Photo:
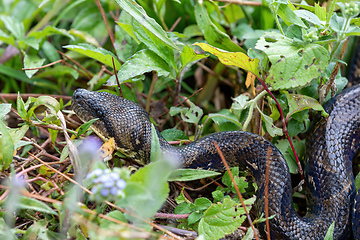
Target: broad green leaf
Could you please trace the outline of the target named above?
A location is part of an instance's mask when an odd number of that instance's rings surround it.
[[[317,16],[313,13],[309,11],[305,10],[297,10],[293,12],[299,17],[302,18],[311,23],[315,25],[321,26],[326,23],[325,22],[325,21],[322,22],[319,18],[318,16]]]
[[[36,236],[37,239],[45,240],[49,240],[54,239],[55,236],[54,232],[53,232],[47,228],[47,225],[48,223],[46,219],[40,219],[42,220],[34,221],[34,222],[27,230],[23,237],[25,239],[32,239],[33,236]],[[49,236],[52,235],[54,236]],[[56,236],[59,237],[61,236]]]
[[[41,59],[36,55],[31,55],[25,54],[24,61],[24,68],[36,68],[42,66],[43,62],[44,64],[45,59]],[[27,77],[31,78],[38,70],[38,69],[34,70],[25,70]]]
[[[88,44],[80,44],[76,45],[67,45],[62,47],[79,53],[94,59],[112,68],[113,67],[112,58],[114,58],[114,61],[116,69],[120,68],[121,64],[117,59],[117,57],[111,52],[100,47],[96,47],[92,45]]]
[[[38,97],[33,105],[27,114],[27,119],[29,120],[32,115],[37,107],[41,105],[43,105],[47,107],[50,111],[53,116],[56,116],[57,113],[60,109],[60,105],[58,101],[54,98],[50,96],[42,96]]]
[[[290,145],[289,141],[286,139],[280,139],[275,145],[280,151],[284,157],[286,161],[289,168],[290,173],[294,174],[298,174],[299,170],[296,159]],[[292,142],[298,156],[304,156],[305,152],[305,143],[302,141],[298,141],[293,139]]]
[[[177,69],[177,67],[174,58],[174,51],[173,49],[158,38],[148,30],[137,22],[133,22],[134,32],[137,38],[140,42],[145,44],[149,49],[155,53],[169,64],[171,64],[172,68]]]
[[[340,32],[341,31],[345,21],[346,21],[345,17],[341,17],[336,14],[333,14],[330,19],[329,26],[332,30],[336,32]]]
[[[201,47],[204,51],[208,52],[218,57],[219,61],[226,65],[232,66],[236,66],[252,73],[256,76],[260,78],[259,71],[259,59],[256,58],[254,59],[249,58],[247,55],[241,52],[227,52],[223,50],[211,46],[205,43],[195,43],[194,45]]]
[[[6,103],[2,103],[1,105],[0,103],[0,120],[2,120],[11,110],[11,104]]]
[[[133,212],[137,215],[146,218],[153,216],[156,212],[162,205],[165,201],[169,193],[169,189],[167,180],[171,170],[170,171],[171,167],[169,162],[163,160],[159,160],[149,164],[142,168],[132,175],[126,186],[124,190],[125,197],[116,202],[117,206],[124,207],[129,211]]]
[[[18,240],[18,238],[12,230],[10,226],[6,223],[4,217],[0,218],[0,229],[1,229],[0,233],[0,237],[1,239],[14,240]]]
[[[0,131],[2,135],[1,137],[0,154],[0,165],[3,165],[5,169],[8,168],[12,161],[13,154],[14,150],[14,144],[7,128],[2,120],[0,120]]]
[[[325,236],[324,240],[333,240],[333,235],[335,223],[334,221],[330,226]]]
[[[191,107],[190,108],[184,107],[171,107],[169,112],[171,116],[173,116],[180,113],[182,119],[186,122],[191,123],[198,124],[198,123],[203,115],[203,110],[199,107],[192,103],[190,103]]]
[[[201,30],[204,35],[205,40],[211,45],[217,48],[232,52],[240,52],[245,53],[245,50],[233,42],[231,40],[229,36],[223,32],[219,30],[216,26],[211,20],[205,7],[203,1],[197,1],[196,5],[195,6],[195,15],[198,26]]]
[[[137,38],[134,32],[134,29],[132,25],[118,22],[116,23],[128,34],[139,44],[140,44],[140,42]]]
[[[243,223],[247,216],[240,216],[245,213],[243,207],[229,198],[224,198],[223,203],[218,203],[211,206],[204,212],[204,216],[200,221],[198,228],[199,234],[203,234],[207,240],[216,240],[221,238],[228,234],[232,233]],[[256,200],[252,198],[251,201],[247,200],[245,204],[252,204]]]
[[[323,46],[316,44],[308,44],[304,47],[294,44],[293,40],[282,35],[281,34],[272,32],[273,33],[267,33],[262,37],[259,40],[256,45],[256,48],[263,51],[267,54],[272,65],[269,71],[269,75],[266,79],[266,83],[270,84],[275,90],[301,87],[310,84],[312,80],[317,79],[321,73],[325,71],[329,61],[329,53]]]
[[[308,28],[307,27],[303,22],[291,9],[287,4],[280,4],[278,8],[277,13],[285,22],[289,23],[288,25],[294,24],[304,28]]]
[[[176,46],[172,40],[167,37],[166,33],[162,28],[154,19],[150,18],[142,7],[134,1],[132,0],[116,0],[116,1],[121,8],[126,12],[131,15],[134,19],[148,30],[167,45],[176,50],[180,51],[180,49]]]
[[[288,101],[289,109],[289,113],[287,114],[287,118],[296,113],[310,108],[318,111],[322,111],[322,115],[326,116],[328,115],[325,111],[321,104],[315,99],[311,97],[305,95],[297,94],[290,94],[286,91],[284,92]]]
[[[133,77],[141,76],[145,73],[153,71],[156,71],[159,77],[164,76],[166,77],[170,75],[172,77],[171,71],[168,64],[161,58],[153,52],[149,50],[145,49],[136,53],[125,62],[120,68],[117,74],[120,83],[126,82],[130,82]],[[115,76],[113,76],[108,79],[107,85],[117,85]]]
[[[21,40],[25,38],[25,31],[23,23],[18,21],[18,20],[11,16],[1,15],[0,16],[0,20],[4,23],[5,27],[6,28],[14,35],[17,40]]]
[[[265,114],[259,109],[259,111],[261,114],[262,120],[264,121],[266,128],[267,132],[273,137],[278,136],[282,136],[283,134],[283,133],[282,129],[275,126],[273,122],[273,119]]]
[[[197,54],[192,48],[187,45],[185,45],[181,53],[180,52],[180,57],[182,68],[182,69],[188,65],[188,64],[192,64],[204,58],[208,57],[208,55],[204,54]]]
[[[46,26],[45,28],[40,31],[32,32],[27,36],[30,37],[35,37],[36,39],[45,38],[46,38],[52,35],[62,35],[67,37],[74,41],[75,41],[75,39],[69,32],[64,29],[60,29],[53,26]]]
[[[221,175],[219,174],[221,173],[212,171],[200,169],[177,169],[173,171],[172,172],[169,177],[168,181],[190,181],[197,180],[209,177]]]
[[[239,121],[236,116],[232,114],[229,110],[225,109],[222,109],[220,112],[216,113],[212,113],[208,115],[208,118],[212,120],[215,124],[219,125],[225,122],[229,122],[233,123],[239,127],[240,128],[242,127],[241,123]]]
[[[23,209],[32,210],[50,214],[57,215],[58,215],[57,212],[56,212],[46,204],[34,198],[30,198],[22,196],[21,196],[18,204],[18,208]]]
[[[166,129],[165,130],[161,132],[161,134],[165,139],[167,141],[172,141],[183,140],[188,139],[187,135],[182,131],[174,128]]]
[[[24,125],[19,128],[14,128],[9,130],[9,133],[11,137],[14,144],[17,144],[24,136],[29,128],[29,125]],[[16,148],[13,149],[16,150]]]
[[[88,33],[87,32],[74,29],[70,29],[72,30],[69,30],[69,34],[72,34],[70,35],[78,37],[88,43],[97,47],[100,47],[100,45],[96,39],[95,37]]]

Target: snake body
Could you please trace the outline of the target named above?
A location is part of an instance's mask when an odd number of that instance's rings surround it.
[[[307,190],[308,211],[304,217],[300,217],[293,208],[292,189],[290,175],[286,161],[280,152],[272,143],[260,136],[251,133],[239,131],[220,132],[208,135],[188,145],[178,148],[170,146],[158,131],[158,135],[162,152],[171,151],[177,154],[182,165],[186,168],[198,168],[223,171],[224,167],[213,143],[216,141],[230,166],[237,166],[241,168],[250,170],[254,177],[258,187],[256,195],[257,199],[254,206],[259,217],[264,212],[265,170],[269,167],[268,192],[269,215],[275,215],[270,221],[270,234],[272,239],[323,239],[331,223],[335,221],[334,239],[347,239],[351,234],[351,215],[356,223],[353,228],[357,230],[360,219],[352,213],[355,192],[354,179],[352,171],[352,158],[359,148],[360,136],[360,85],[345,91],[331,99],[324,107],[329,114],[328,118],[319,116],[311,130],[306,144],[305,175]],[[104,92],[93,92],[78,88],[74,93],[72,100],[72,108],[82,121],[98,118],[92,127],[99,136],[106,137],[114,137],[118,148],[124,154],[143,164],[149,163],[151,143],[151,123],[147,112],[137,104],[126,99]],[[266,237],[265,226],[259,225],[260,232]]]

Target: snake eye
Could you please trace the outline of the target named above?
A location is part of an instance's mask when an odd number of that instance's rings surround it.
[[[96,113],[97,117],[102,117],[103,113],[101,110],[97,110]]]

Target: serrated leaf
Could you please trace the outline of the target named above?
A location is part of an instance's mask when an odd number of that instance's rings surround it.
[[[196,21],[198,26],[201,30],[204,35],[205,40],[211,45],[217,48],[232,52],[241,52],[245,53],[245,50],[233,42],[231,40],[229,36],[223,32],[219,30],[217,26],[212,22],[204,5],[204,1],[197,1],[196,5],[195,6],[195,13]]]
[[[198,180],[204,178],[216,176],[221,175],[219,174],[221,173],[212,171],[200,169],[177,169],[173,171],[172,171],[168,179],[168,181],[189,181]]]
[[[236,66],[252,73],[258,77],[260,78],[259,71],[259,59],[256,58],[254,59],[249,58],[247,55],[241,52],[227,52],[223,50],[211,46],[205,43],[195,43],[194,45],[201,47],[204,51],[211,53],[218,57],[219,61],[226,65],[232,66]]]
[[[59,215],[54,210],[44,203],[36,199],[27,197],[21,196],[17,207],[21,209],[32,210],[50,214],[57,215]]]
[[[311,83],[311,81],[319,77],[321,73],[325,71],[329,61],[329,53],[323,46],[316,44],[308,44],[303,47],[294,44],[292,39],[286,37],[278,33],[267,33],[262,37],[260,38],[256,45],[256,48],[263,51],[267,54],[272,65],[269,71],[269,75],[266,79],[266,83],[270,84],[275,90],[294,88],[305,86]]]
[[[143,26],[158,38],[173,49],[180,51],[180,49],[176,46],[172,40],[168,38],[165,32],[159,24],[153,19],[148,16],[143,8],[138,4],[134,1],[130,0],[116,0],[116,1],[121,8],[129,14],[139,23]]]
[[[168,64],[161,58],[153,52],[149,50],[145,49],[137,52],[124,63],[120,68],[117,74],[120,83],[131,81],[131,79],[142,75],[147,72],[156,71],[158,76],[162,76],[166,77],[170,75],[172,77],[171,71]],[[108,79],[107,85],[112,86],[117,84],[115,76],[113,76]]]
[[[199,221],[203,215],[203,213],[201,212],[192,212],[188,217],[188,224],[193,224]]]
[[[24,68],[36,68],[42,66],[43,62],[44,64],[45,59],[41,59],[36,55],[31,55],[25,54],[24,61]],[[26,76],[30,78],[40,69],[34,69],[36,70],[25,70]]]
[[[229,198],[225,198],[224,203],[220,203],[214,204],[207,209],[204,213],[203,217],[200,221],[198,228],[199,234],[203,234],[205,237],[205,239],[212,240],[212,239],[216,240],[221,238],[228,234],[233,232],[243,223],[246,218],[245,216],[239,216],[242,214],[241,207],[235,202]]]
[[[117,57],[111,52],[107,50],[100,47],[96,47],[92,45],[81,43],[83,44],[73,45],[67,45],[62,47],[79,53],[94,59],[112,68],[113,68],[112,58],[114,58],[114,61],[116,69],[120,68],[121,64],[117,59]]]

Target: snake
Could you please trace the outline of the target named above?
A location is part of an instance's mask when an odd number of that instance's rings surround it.
[[[261,136],[246,131],[228,131],[212,133],[181,147],[172,146],[162,137],[161,133],[157,130],[161,151],[175,153],[177,161],[183,168],[202,169],[221,171],[225,169],[220,157],[214,145],[216,141],[230,167],[237,166],[242,169],[247,170],[252,174],[258,187],[256,191],[256,200],[253,207],[258,218],[265,213],[265,186],[268,185],[268,215],[274,217],[269,220],[269,233],[264,223],[258,226],[260,233],[265,237],[270,234],[271,239],[324,239],[330,225],[334,222],[333,239],[360,238],[359,221],[359,213],[354,210],[354,205],[360,205],[360,197],[355,197],[356,192],[352,167],[352,160],[359,149],[360,135],[360,85],[346,89],[325,103],[324,108],[329,115],[325,117],[320,114],[315,114],[315,119],[306,140],[306,153],[304,163],[304,176],[306,184],[306,192],[307,210],[305,216],[300,216],[294,209],[292,195],[292,188],[290,172],[286,161],[280,150],[269,141]],[[152,124],[148,114],[139,104],[118,96],[105,92],[96,92],[83,89],[78,89],[73,93],[71,106],[76,115],[84,122],[97,118],[92,127],[95,133],[104,139],[114,137],[117,148],[122,154],[142,164],[149,163],[151,150]],[[269,175],[265,177],[267,167]]]

